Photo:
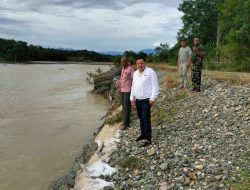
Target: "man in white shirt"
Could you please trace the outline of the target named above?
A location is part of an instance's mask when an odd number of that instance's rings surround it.
[[[145,146],[151,143],[151,110],[150,112],[151,107],[154,103],[159,93],[158,80],[157,76],[155,72],[152,68],[147,67],[143,59],[140,59],[136,62],[137,66],[137,70],[134,72],[130,98],[132,107],[136,106],[139,119],[140,119],[140,123],[141,135],[135,140],[139,141],[140,146]]]
[[[179,69],[180,83],[180,88],[182,88],[186,89],[187,87],[187,71],[191,64],[191,59],[192,51],[190,47],[188,46],[187,45],[187,39],[186,41],[185,39],[181,41],[181,47],[178,54],[178,62],[177,62]]]

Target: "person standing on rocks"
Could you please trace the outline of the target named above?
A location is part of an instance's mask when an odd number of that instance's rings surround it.
[[[131,110],[130,95],[132,83],[133,78],[134,70],[133,66],[131,65],[126,57],[122,57],[121,60],[122,70],[120,79],[119,83],[120,88],[121,98],[122,112],[123,122],[120,127],[121,130],[125,130],[130,124],[130,114]]]
[[[138,117],[140,119],[140,123],[141,135],[135,140],[139,141],[140,146],[145,146],[151,143],[151,111],[151,107],[154,103],[159,93],[158,79],[156,74],[154,70],[153,69],[146,66],[146,64],[143,59],[140,59],[136,61],[137,67],[138,70],[134,73],[132,86],[130,98],[132,107],[136,106]]]
[[[192,82],[193,89],[191,90],[194,92],[200,92],[201,78],[203,62],[204,55],[205,53],[203,48],[200,43],[200,39],[197,37],[195,38],[194,39],[194,43],[192,57],[192,70],[191,74]]]
[[[180,84],[180,88],[182,89],[183,87],[186,91],[187,87],[187,71],[191,64],[191,59],[192,51],[190,47],[188,46],[187,45],[187,40],[185,39],[181,41],[181,47],[178,54],[178,60],[177,62],[179,70]]]

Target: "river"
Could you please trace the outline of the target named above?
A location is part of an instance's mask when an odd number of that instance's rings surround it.
[[[92,88],[85,80],[87,76],[86,72],[93,71],[99,67],[104,70],[108,70],[109,66],[104,66],[77,64],[32,64],[28,65],[16,64],[0,64],[0,190],[47,190],[52,181],[67,173],[71,169],[74,158],[81,153],[83,143],[88,143],[96,130],[101,124],[100,118],[104,115],[109,103],[102,96],[94,95],[89,92]]]

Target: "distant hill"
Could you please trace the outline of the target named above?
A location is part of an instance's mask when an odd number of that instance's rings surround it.
[[[156,54],[156,51],[153,49],[145,49],[138,52],[142,52],[148,54]]]
[[[123,55],[123,52],[111,51],[106,51],[104,52],[99,52],[100,54],[109,55],[115,56],[119,55]]]
[[[123,52],[113,51],[106,51],[104,52],[99,52],[100,54],[109,55],[115,56],[122,55],[123,55]],[[153,49],[145,49],[135,52],[137,53],[142,52],[148,54],[148,55],[151,54],[156,54],[156,51]]]

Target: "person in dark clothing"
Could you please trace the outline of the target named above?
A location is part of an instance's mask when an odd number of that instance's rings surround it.
[[[197,37],[195,38],[194,39],[194,43],[192,57],[192,69],[191,73],[192,83],[193,88],[192,91],[195,92],[200,92],[201,80],[202,69],[203,63],[204,53],[205,55],[204,50],[200,43],[200,39]]]
[[[123,122],[121,126],[120,127],[121,130],[125,130],[128,126],[129,128],[130,120],[131,105],[130,100],[130,95],[132,83],[134,71],[134,69],[129,63],[127,58],[126,57],[122,57],[121,60],[122,70],[120,79],[119,83],[120,87],[121,98],[122,112]]]

